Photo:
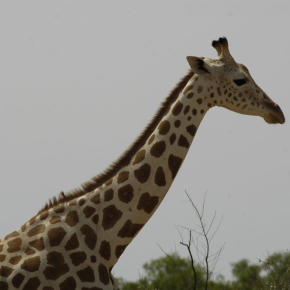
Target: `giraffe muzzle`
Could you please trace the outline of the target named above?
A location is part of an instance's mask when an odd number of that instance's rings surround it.
[[[264,119],[267,123],[272,124],[284,124],[285,122],[285,117],[280,107],[276,103],[272,102],[267,102],[266,104],[265,102],[266,108],[266,112],[264,116]]]

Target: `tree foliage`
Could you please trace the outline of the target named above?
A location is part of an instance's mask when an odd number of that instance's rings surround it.
[[[208,289],[213,290],[290,290],[290,253],[276,253],[271,255],[264,261],[260,260],[258,264],[254,264],[249,261],[244,259],[232,264],[232,272],[234,279],[230,281],[226,281],[224,277],[221,275],[214,279],[209,281]],[[190,258],[180,258],[177,253],[174,253],[149,262],[143,265],[146,274],[136,282],[126,282],[121,279],[119,281],[122,290],[186,290],[193,289],[192,286],[194,283],[194,276],[192,270]],[[195,263],[195,267],[197,276],[197,289],[204,290],[206,273],[201,265]]]

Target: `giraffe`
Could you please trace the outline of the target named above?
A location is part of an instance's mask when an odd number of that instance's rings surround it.
[[[0,240],[0,289],[45,290],[64,289],[97,290],[115,290],[120,289],[110,272],[126,248],[159,206],[174,180],[194,138],[201,122],[209,109],[216,106],[223,107],[238,113],[263,117],[267,123],[273,124],[286,122],[283,113],[277,104],[270,99],[255,82],[245,66],[235,62],[229,51],[227,38],[220,38],[212,43],[218,55],[215,59],[191,56],[187,57],[190,68],[189,72],[183,77],[162,104],[157,113],[143,132],[125,153],[103,173],[98,175],[78,189],[66,194],[62,192],[58,198],[53,198],[33,217],[18,229]]]

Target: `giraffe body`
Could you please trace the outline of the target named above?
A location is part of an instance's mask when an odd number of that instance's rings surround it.
[[[112,269],[126,248],[159,206],[173,182],[193,140],[200,124],[207,111],[214,106],[221,106],[242,114],[262,116],[267,123],[284,123],[285,119],[281,110],[255,83],[245,66],[236,63],[229,53],[227,39],[222,38],[212,43],[218,53],[218,59],[187,57],[192,70],[183,78],[165,101],[155,117],[142,134],[127,152],[105,172],[84,185],[82,189],[50,201],[39,213],[17,230],[0,240],[0,289],[47,290],[59,289],[100,290],[114,290],[119,289],[111,274]]]

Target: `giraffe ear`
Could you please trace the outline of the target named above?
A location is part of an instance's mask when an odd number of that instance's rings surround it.
[[[202,58],[191,56],[187,56],[187,60],[193,72],[199,75],[205,75],[210,74],[210,68],[208,64],[206,64]]]

